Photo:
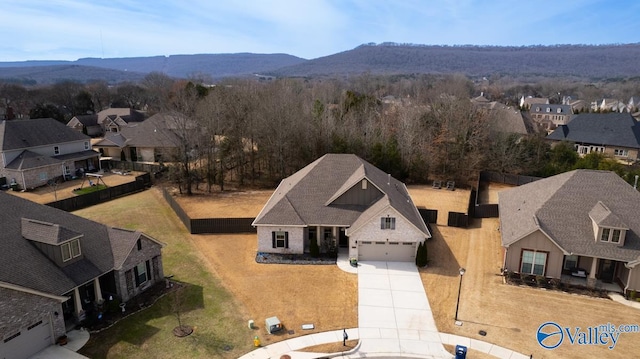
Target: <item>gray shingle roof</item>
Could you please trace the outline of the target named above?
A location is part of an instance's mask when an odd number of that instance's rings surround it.
[[[572,109],[570,105],[552,104],[533,104],[530,109],[530,113],[542,113],[557,114],[559,113],[564,115],[568,114],[572,114]],[[560,110],[560,112],[557,111]]]
[[[25,150],[17,157],[12,161],[4,167],[8,169],[19,170],[23,170],[35,168],[57,164],[62,164],[61,160],[48,156],[43,155],[27,150]]]
[[[613,172],[589,170],[575,170],[537,181],[499,193],[499,205],[502,241],[503,245],[507,247],[537,230],[543,231],[566,253],[625,261],[635,261],[640,255],[640,218],[636,217],[640,210],[640,193]],[[624,245],[620,247],[614,244],[595,241],[591,214],[601,220],[616,224],[623,224],[629,228]],[[605,210],[596,208],[600,201],[615,217],[609,217]]]
[[[0,124],[0,150],[4,151],[22,149],[84,140],[89,141],[89,137],[51,118],[43,118],[41,119],[15,120],[3,120]]]
[[[547,136],[547,139],[560,141],[565,140],[578,143],[585,143],[599,145],[606,145],[633,148],[640,148],[640,127],[634,119],[629,113],[610,113],[606,114],[590,113],[578,115],[566,125],[559,126],[554,132]]]
[[[371,207],[381,203],[387,203],[426,235],[430,236],[425,224],[412,201],[403,183],[390,176],[366,161],[352,154],[327,154],[282,181],[256,219],[253,225],[282,225],[303,226],[312,225],[351,226]],[[383,193],[381,197],[370,206],[345,205],[329,204],[351,187],[358,184],[365,178]]]
[[[115,253],[113,249],[122,246],[113,244],[110,235],[115,232],[103,225],[51,207],[35,203],[4,192],[0,192],[0,222],[2,226],[0,233],[0,281],[56,295],[61,295],[80,285],[114,269],[115,260],[122,261],[121,252]],[[59,225],[60,239],[81,234],[80,242],[83,259],[61,268],[40,251],[31,241],[23,237],[23,218]],[[27,229],[31,236],[42,236],[42,232],[38,232]],[[127,240],[127,236],[116,236],[115,241]],[[128,242],[136,243],[132,236]]]
[[[38,242],[55,245],[76,238],[82,237],[82,234],[66,228],[57,224],[25,218],[21,219],[22,236],[26,239]]]

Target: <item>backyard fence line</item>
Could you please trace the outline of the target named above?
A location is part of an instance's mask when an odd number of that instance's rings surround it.
[[[45,205],[69,212],[85,208],[112,200],[119,197],[141,191],[151,186],[151,177],[149,173],[145,173],[135,177],[135,181],[107,188],[97,191],[56,201],[48,203]]]
[[[162,188],[163,197],[191,234],[222,234],[245,233],[257,233],[256,228],[251,225],[255,219],[251,217],[235,218],[205,218],[191,219],[188,215],[171,194],[164,188]]]

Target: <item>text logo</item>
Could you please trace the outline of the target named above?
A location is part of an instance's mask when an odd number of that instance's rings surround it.
[[[564,335],[561,327],[557,323],[551,322],[546,322],[539,327],[537,331],[537,341],[543,348],[548,349],[554,349],[561,345],[564,339]]]

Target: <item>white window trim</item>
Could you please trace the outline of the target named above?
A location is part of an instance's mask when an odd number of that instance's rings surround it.
[[[144,273],[145,279],[144,281],[139,281],[139,286],[141,286],[149,280],[149,276],[147,272],[146,262],[144,261],[136,265],[137,269],[137,277],[136,282]],[[142,267],[142,272],[141,270]]]
[[[62,258],[63,262],[66,262],[81,255],[81,251],[80,246],[79,239],[75,239],[68,242],[62,244],[61,247]],[[75,243],[77,245],[75,248],[71,245]],[[77,247],[77,253],[75,253],[74,249],[76,249]],[[67,255],[64,254],[66,253]]]
[[[396,226],[396,221],[395,217],[381,217],[381,229],[384,230],[395,230]]]
[[[523,249],[522,255],[522,259],[520,265],[520,270],[522,274],[537,275],[545,275],[546,271],[546,266],[548,257],[548,253],[543,251],[539,251],[527,249]],[[531,265],[531,271],[529,272],[522,272],[524,263],[525,265],[524,258],[524,253],[527,252],[532,252],[533,254]],[[536,259],[538,255],[544,255],[544,262],[542,265],[542,274],[538,274],[534,273],[536,264]]]
[[[285,248],[286,244],[285,238],[286,240],[286,235],[284,231],[277,231],[275,232],[276,240],[276,248]]]
[[[612,243],[616,244],[620,244],[623,237],[623,231],[624,230],[616,228],[605,227],[601,228],[599,239],[602,242]],[[618,241],[614,241],[614,233],[616,232],[618,233],[617,240]],[[604,238],[605,229],[607,231],[608,231],[606,238]]]

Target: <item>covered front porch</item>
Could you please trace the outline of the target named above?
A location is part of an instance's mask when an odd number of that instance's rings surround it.
[[[566,283],[572,285],[605,290],[624,294],[625,288],[629,280],[630,270],[625,266],[625,262],[602,258],[573,255],[565,255],[564,260],[561,280]]]
[[[75,327],[78,324],[88,320],[92,320],[96,317],[103,311],[107,301],[110,303],[119,301],[116,296],[115,281],[113,271],[77,287],[64,295],[70,298],[62,304],[65,324],[68,329]]]
[[[315,240],[319,247],[320,253],[337,253],[338,248],[348,248],[349,244],[349,240],[346,234],[346,227],[334,226],[319,226],[310,225],[304,229],[304,253],[310,253],[311,241]]]

